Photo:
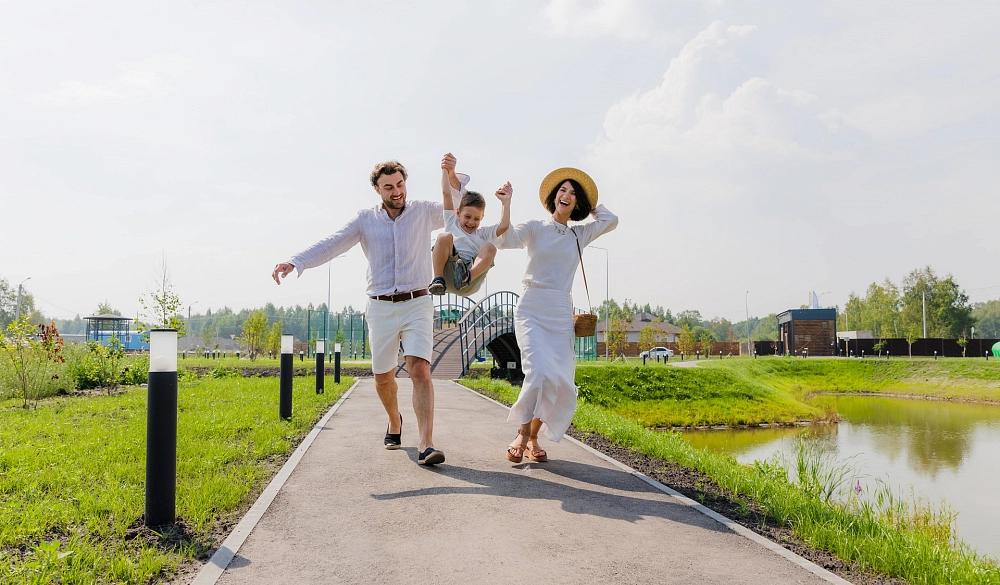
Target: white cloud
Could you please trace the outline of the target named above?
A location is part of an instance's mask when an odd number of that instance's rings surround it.
[[[648,166],[685,173],[697,169],[701,174],[708,169],[715,176],[735,173],[742,179],[745,172],[762,164],[787,163],[793,161],[821,162],[844,156],[836,147],[826,121],[822,119],[817,97],[804,91],[783,88],[759,76],[748,76],[744,65],[738,58],[738,45],[757,31],[753,25],[729,26],[717,21],[688,42],[671,62],[660,85],[646,92],[622,99],[607,111],[604,123],[604,136],[591,147],[587,158],[589,163],[612,168],[631,168],[634,173]]]
[[[85,82],[77,80],[69,80],[59,83],[55,89],[26,96],[26,101],[40,105],[54,106],[110,104],[133,105],[160,99],[170,91],[170,85],[158,74],[149,71],[129,70],[114,80],[105,82]]]
[[[859,105],[843,112],[837,109],[831,110],[822,116],[832,130],[838,130],[844,125],[853,127],[864,132],[877,141],[912,139],[937,128],[974,117],[989,105],[987,100],[974,95],[954,95],[940,98],[922,94],[902,93]]]
[[[643,38],[649,35],[649,31],[636,0],[551,0],[543,11],[543,17],[552,24],[555,33],[562,36],[587,37],[610,35],[625,38]]]

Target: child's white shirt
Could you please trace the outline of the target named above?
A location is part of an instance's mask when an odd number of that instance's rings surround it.
[[[453,245],[458,255],[463,261],[470,263],[474,260],[485,243],[499,244],[499,238],[497,234],[498,224],[478,228],[471,234],[467,233],[460,225],[458,216],[454,210],[444,210],[445,230],[453,235]]]

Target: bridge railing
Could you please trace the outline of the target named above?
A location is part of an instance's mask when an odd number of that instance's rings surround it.
[[[451,327],[457,327],[459,322],[467,312],[477,305],[475,302],[468,298],[448,293],[448,294],[434,297],[434,330],[438,330]]]
[[[462,352],[463,376],[468,374],[469,367],[474,357],[499,335],[513,331],[514,325],[514,310],[520,295],[509,291],[503,291],[489,296],[472,306],[458,322],[460,333],[460,345]]]

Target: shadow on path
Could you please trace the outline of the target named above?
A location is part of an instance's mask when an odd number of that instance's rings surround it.
[[[674,501],[632,475],[619,470],[570,461],[551,461],[546,463],[523,463],[512,467],[520,473],[491,471],[450,465],[429,467],[424,469],[472,485],[456,486],[442,486],[371,495],[374,500],[382,501],[431,496],[466,495],[496,496],[528,500],[546,500],[560,502],[563,511],[574,514],[582,514],[634,523],[646,517],[657,517],[718,532],[731,532],[725,527],[693,511],[688,507]],[[645,494],[650,497],[629,496],[613,492],[629,492]],[[544,479],[550,473],[570,482]],[[407,448],[415,459],[416,448]],[[604,490],[590,489],[582,486],[596,486]]]

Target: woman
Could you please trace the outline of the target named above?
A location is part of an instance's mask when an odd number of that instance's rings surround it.
[[[506,456],[509,461],[520,463],[526,453],[531,461],[547,461],[547,453],[539,447],[537,439],[540,429],[553,441],[559,442],[571,422],[576,407],[575,364],[572,288],[582,249],[598,237],[616,228],[619,218],[598,204],[597,186],[585,172],[572,168],[560,168],[548,174],[540,186],[540,201],[551,214],[550,219],[529,221],[513,227],[501,239],[500,248],[527,248],[528,260],[523,282],[525,288],[515,311],[515,332],[520,350],[525,377],[518,399],[511,409],[508,421],[516,421],[521,425],[516,439],[509,446]],[[569,228],[569,221],[580,221],[593,214],[595,221]]]

